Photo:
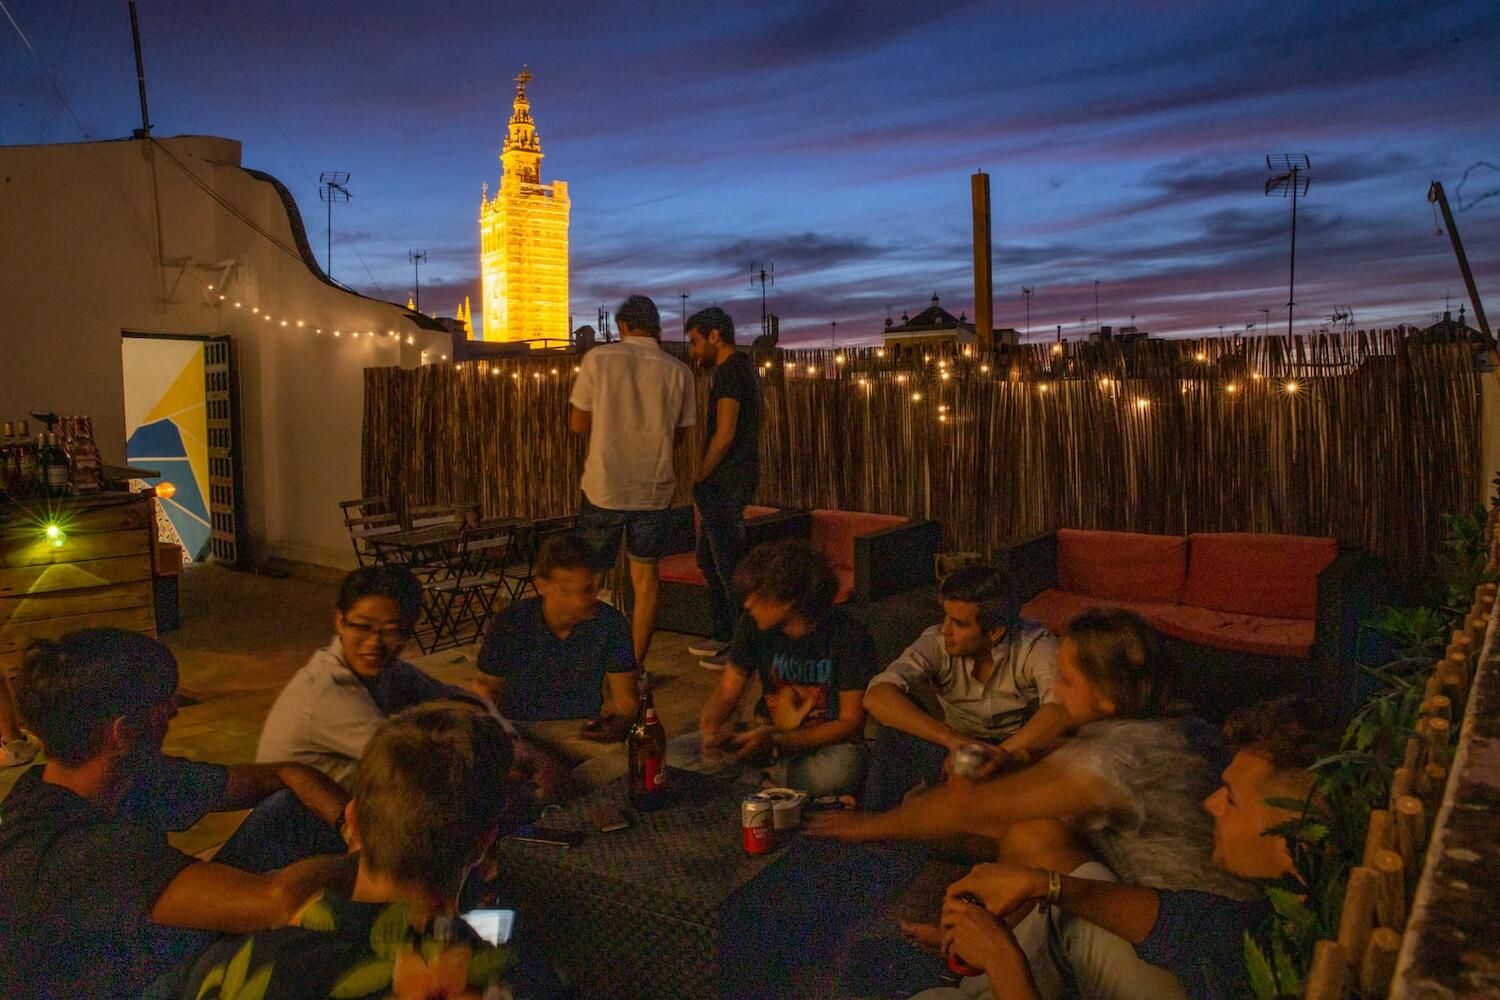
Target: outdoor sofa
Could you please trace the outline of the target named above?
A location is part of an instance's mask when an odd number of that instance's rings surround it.
[[[1345,718],[1358,703],[1364,680],[1355,655],[1360,623],[1373,616],[1383,596],[1378,563],[1364,551],[1340,550],[1333,538],[1247,533],[1197,533],[1185,536],[1061,529],[1012,544],[997,561],[1011,573],[1023,597],[1022,616],[1038,621],[1060,635],[1073,617],[1093,606],[1114,606],[1137,611],[1154,627],[1181,673],[1180,693],[1206,718],[1218,721],[1235,708],[1262,699],[1301,692],[1317,699],[1337,718]]]

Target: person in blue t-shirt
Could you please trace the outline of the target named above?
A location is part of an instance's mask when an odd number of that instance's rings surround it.
[[[538,554],[534,575],[537,596],[511,603],[494,616],[479,655],[477,683],[529,742],[556,755],[572,768],[574,780],[587,788],[623,775],[626,761],[622,744],[637,712],[637,665],[632,644],[631,624],[619,610],[599,601],[600,577],[595,550],[575,535],[557,535],[545,541]],[[610,694],[607,706],[602,695],[606,685]]]
[[[941,923],[942,943],[973,964],[1000,972],[1014,968],[1015,939],[986,912],[1003,916],[1047,900],[1064,912],[1096,924],[1130,942],[1141,959],[1174,973],[1189,998],[1208,1000],[1252,997],[1245,965],[1245,934],[1257,935],[1273,914],[1264,895],[1244,902],[1200,891],[1172,891],[1066,876],[1023,866],[984,864],[949,887]],[[1203,804],[1214,820],[1214,863],[1237,876],[1265,882],[1282,881],[1301,892],[1286,841],[1270,831],[1296,816],[1269,803],[1276,799],[1306,799],[1314,778],[1306,769],[1334,746],[1336,736],[1321,724],[1317,707],[1306,699],[1289,697],[1238,710],[1225,724],[1225,740],[1237,752],[1221,776],[1222,785]],[[983,909],[957,897],[970,892],[984,901]]]

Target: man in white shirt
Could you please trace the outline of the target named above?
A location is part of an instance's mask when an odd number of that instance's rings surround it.
[[[632,294],[614,314],[622,341],[595,347],[584,355],[572,390],[569,426],[573,432],[590,436],[582,478],[578,533],[598,551],[601,571],[612,567],[624,537],[634,595],[632,642],[637,662],[643,665],[655,624],[659,585],[657,565],[667,543],[667,512],[677,488],[673,452],[695,420],[696,398],[694,378],[687,366],[660,348],[660,314],[650,298]]]
[[[864,806],[879,811],[899,805],[905,793],[917,785],[931,785],[943,779],[945,758],[957,747],[973,742],[986,750],[986,772],[1022,762],[1031,749],[1048,744],[1063,732],[1068,718],[1051,694],[1056,678],[1057,638],[1040,625],[1017,618],[1020,603],[1006,574],[991,566],[968,566],[944,577],[939,589],[945,621],[928,629],[868,685],[864,701],[869,713],[883,724],[871,754]]]

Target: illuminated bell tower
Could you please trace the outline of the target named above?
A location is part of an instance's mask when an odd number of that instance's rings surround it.
[[[499,190],[491,200],[486,183],[480,211],[483,337],[485,341],[568,340],[570,333],[568,311],[568,229],[570,204],[566,182],[540,183],[541,148],[525,89],[532,75],[524,68],[517,78],[512,115],[500,158],[503,170]]]

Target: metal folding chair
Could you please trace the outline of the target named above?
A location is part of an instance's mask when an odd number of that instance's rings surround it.
[[[507,589],[503,569],[514,556],[515,527],[507,524],[479,528],[463,533],[444,572],[438,572],[423,583],[425,629],[419,627],[417,638],[420,646],[428,653],[477,641],[502,589]]]
[[[517,558],[503,569],[503,574],[510,601],[519,600],[530,592],[535,594],[534,575],[536,558],[542,544],[551,535],[572,531],[576,527],[577,518],[575,514],[557,517],[537,519],[517,526],[514,550]]]

